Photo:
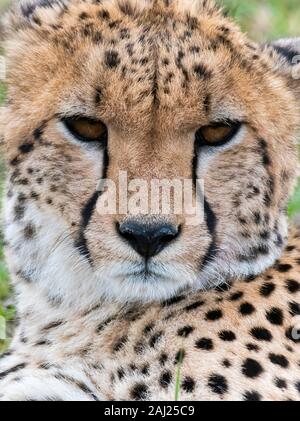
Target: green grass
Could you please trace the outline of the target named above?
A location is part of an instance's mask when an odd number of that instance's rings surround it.
[[[261,42],[288,36],[300,36],[300,7],[299,0],[248,0],[219,0],[224,6],[247,33],[256,41]],[[5,304],[12,293],[9,283],[9,278],[4,261],[3,254],[3,245],[2,236],[0,230],[0,353],[7,345],[8,341],[5,337],[6,323],[15,318],[15,312],[13,307]],[[289,210],[289,215],[293,216],[300,213],[300,183],[290,203]],[[180,374],[181,364],[179,363],[178,367],[176,387],[176,398],[179,399],[180,385]],[[4,167],[0,155],[0,198],[2,197],[3,183],[3,177],[1,177],[4,171]],[[5,97],[5,89],[4,85],[0,83],[0,105]],[[0,0],[0,13],[6,6],[10,0]]]
[[[248,32],[251,37],[256,41],[263,42],[281,37],[292,36],[300,36],[300,7],[299,0],[220,0],[220,3],[231,12],[230,13],[241,26],[244,31]]]
[[[4,84],[0,82],[0,104],[2,104],[5,98],[6,89],[5,88]]]
[[[184,349],[182,348],[179,352],[177,367],[176,372],[175,394],[175,400],[176,402],[180,401],[181,382],[182,380],[181,372],[185,353]]]
[[[9,282],[9,278],[6,266],[4,261],[3,250],[3,241],[2,232],[0,229],[0,354],[7,347],[8,341],[6,333],[7,322],[13,320],[15,316],[15,311],[13,307],[5,304],[10,296],[11,294],[11,288]],[[0,198],[2,198],[3,192],[4,164],[0,156]],[[5,96],[5,89],[4,85],[0,83],[0,105],[3,101]]]

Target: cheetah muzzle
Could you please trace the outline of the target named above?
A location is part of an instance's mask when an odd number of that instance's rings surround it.
[[[253,386],[250,379],[267,383],[264,375],[276,365],[284,369],[300,363],[284,356],[298,342],[292,334],[292,318],[299,315],[298,272],[287,279],[285,274],[294,268],[288,257],[300,243],[288,231],[287,204],[298,174],[296,134],[299,122],[300,72],[300,39],[282,40],[262,46],[250,41],[213,1],[191,0],[86,0],[20,0],[4,18],[8,93],[0,124],[8,167],[5,206],[6,257],[17,294],[20,323],[11,352],[0,364],[0,391],[8,400],[39,399],[156,399],[150,378],[161,387],[159,398],[173,399],[174,372],[182,342],[186,341],[192,374],[185,372],[181,392],[195,399],[266,399],[298,396],[299,378],[290,373],[292,387],[281,377],[272,380],[268,393]],[[201,204],[201,218],[192,218],[187,208],[175,213],[175,187],[171,186],[168,212],[141,211],[140,203],[153,180],[159,183],[168,180],[189,186],[193,205]],[[280,338],[264,364],[252,356],[261,349],[259,342],[271,343],[273,337]],[[113,196],[116,207],[110,212],[99,212],[100,205],[107,205]],[[234,371],[232,388],[220,368]],[[206,366],[196,363],[199,351],[207,355]],[[127,201],[136,212],[122,208],[125,189]],[[126,174],[126,187],[113,191],[108,186],[119,186]],[[234,362],[229,359],[231,351],[240,356]],[[155,370],[151,370],[151,356],[155,355]],[[197,387],[202,378],[208,389]],[[128,361],[128,355],[135,355],[136,363]],[[265,323],[280,331],[272,333]],[[219,343],[224,345],[222,362]],[[286,294],[295,294],[295,298],[286,299]],[[163,348],[169,344],[172,355]],[[273,304],[269,307],[266,300],[270,297]]]

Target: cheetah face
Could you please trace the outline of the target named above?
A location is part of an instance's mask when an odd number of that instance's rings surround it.
[[[100,3],[73,1],[23,2],[9,16],[7,25],[8,101],[2,118],[9,165],[7,216],[8,257],[13,271],[20,273],[20,266],[24,265],[33,282],[45,282],[58,295],[69,288],[89,288],[91,294],[125,301],[138,300],[146,301],[167,299],[186,289],[205,289],[260,273],[272,264],[280,255],[287,236],[286,206],[295,178],[297,167],[295,132],[298,117],[295,94],[299,94],[299,85],[290,74],[300,66],[289,63],[289,57],[300,46],[281,43],[262,48],[248,41],[230,21],[210,2],[195,1],[104,1]],[[99,201],[109,200],[109,190],[99,191],[99,180],[107,179],[119,186],[120,174],[126,174],[128,184],[141,179],[148,187],[152,180],[190,180],[195,201],[203,204],[203,216],[197,224],[190,224],[188,211],[163,213],[122,211],[120,206],[122,190],[115,195],[117,208],[110,213],[99,212]],[[137,190],[133,187],[128,193],[128,199],[134,201]],[[197,186],[201,186],[199,195],[195,195]],[[170,194],[172,206],[175,196]]]

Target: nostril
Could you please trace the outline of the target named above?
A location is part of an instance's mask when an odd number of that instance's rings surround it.
[[[118,223],[117,224],[117,230],[119,234],[123,237],[127,239],[132,239],[134,236],[132,232],[125,226]]]
[[[172,241],[180,235],[181,231],[181,226],[177,227],[170,225],[166,226],[164,226],[159,230],[157,232],[157,237],[156,236],[153,238],[156,238],[160,241],[166,243],[168,243]]]
[[[170,224],[148,224],[132,221],[128,221],[121,224],[117,224],[117,229],[120,235],[130,244],[132,248],[145,258],[153,257],[159,253],[168,245],[179,236],[182,227],[176,227]]]

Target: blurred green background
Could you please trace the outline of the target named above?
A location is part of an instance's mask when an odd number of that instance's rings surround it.
[[[282,37],[291,36],[300,36],[300,0],[268,0],[264,1],[258,0],[224,0],[220,2],[236,20],[241,25],[242,29],[248,33],[250,37],[257,41],[262,42]],[[0,233],[0,352],[7,347],[9,334],[7,336],[7,329],[15,316],[15,312],[13,307],[10,303],[11,295],[11,289],[9,283],[9,277],[6,270],[3,258],[2,245],[2,236]],[[289,211],[291,218],[300,212],[300,185],[295,193],[294,198],[290,201]],[[2,198],[4,166],[0,159],[0,195]],[[11,0],[0,0],[0,16],[4,12]],[[0,102],[3,102],[5,95],[5,85],[0,83]],[[1,26],[0,28],[0,38],[1,36]]]

